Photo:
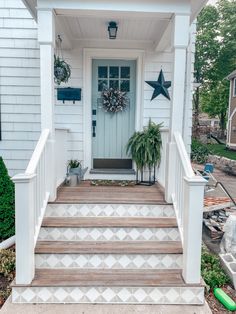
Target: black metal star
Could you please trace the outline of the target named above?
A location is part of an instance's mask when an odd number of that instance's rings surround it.
[[[168,89],[171,85],[171,81],[165,81],[163,73],[163,71],[161,70],[157,81],[144,81],[152,87],[154,88],[153,94],[151,100],[151,101],[155,98],[161,94],[166,97],[166,98],[170,100],[170,96],[168,90]]]

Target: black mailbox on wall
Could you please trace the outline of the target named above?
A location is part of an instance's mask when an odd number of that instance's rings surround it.
[[[58,88],[57,91],[57,100],[59,100],[63,101],[63,104],[66,101],[73,101],[74,104],[76,100],[77,101],[80,101],[81,99],[81,88],[73,88],[70,87],[66,88]]]

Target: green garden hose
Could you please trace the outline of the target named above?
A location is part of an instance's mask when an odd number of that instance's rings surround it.
[[[223,290],[219,288],[215,288],[214,290],[214,294],[217,299],[225,306],[225,308],[231,311],[236,311],[236,304]]]

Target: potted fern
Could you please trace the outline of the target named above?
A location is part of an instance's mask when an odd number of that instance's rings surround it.
[[[59,85],[63,82],[65,83],[68,82],[69,79],[71,75],[71,70],[70,66],[64,59],[59,57],[59,56],[54,55],[54,79],[55,83]]]
[[[162,124],[156,124],[150,120],[147,127],[144,128],[143,131],[135,132],[131,137],[128,142],[127,147],[127,153],[131,155],[133,160],[136,164],[137,170],[137,174],[136,181],[142,184],[146,184],[150,185],[155,183],[156,179],[156,167],[159,166],[161,159],[161,149],[162,145],[161,134],[161,130]],[[145,169],[148,169],[149,175],[149,181],[144,181],[143,175]],[[141,174],[141,179],[139,182],[139,171]],[[153,182],[152,179],[152,170],[153,172]]]

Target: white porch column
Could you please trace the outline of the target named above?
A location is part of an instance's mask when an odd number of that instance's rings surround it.
[[[40,47],[40,71],[41,93],[41,130],[46,128],[50,130],[50,136],[48,142],[48,148],[47,173],[47,187],[50,194],[50,201],[55,200],[56,196],[56,180],[55,143],[54,104],[54,57],[55,35],[55,18],[53,9],[43,10],[38,10],[38,40]]]
[[[183,136],[184,110],[185,93],[186,73],[186,59],[187,49],[189,41],[189,37],[190,19],[189,15],[175,15],[172,20],[172,39],[173,61],[172,89],[172,97],[170,127],[169,142],[167,145],[167,154],[166,173],[165,194],[165,198],[167,202],[172,202],[171,196],[173,191],[173,177],[175,174],[175,168],[173,156],[174,152],[173,134],[177,131]]]

